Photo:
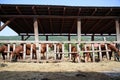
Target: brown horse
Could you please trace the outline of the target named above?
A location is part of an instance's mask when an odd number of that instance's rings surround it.
[[[5,56],[7,55],[8,49],[8,45],[7,44],[3,44],[0,48],[0,53],[2,53],[3,60],[5,60]],[[11,45],[10,47],[10,51],[13,51],[13,47]]]
[[[17,57],[22,56],[23,56],[23,53],[20,52],[23,52],[24,48],[23,50],[23,44],[22,44],[18,46],[17,46],[15,50],[12,52],[12,57],[14,58],[13,62],[14,60],[17,61]],[[45,43],[41,44],[41,51],[40,52],[43,56],[43,58],[45,58],[46,46],[47,44],[43,44]],[[37,58],[36,49],[37,49],[35,44],[33,44],[32,53],[34,55],[32,56],[35,60]],[[30,52],[31,49],[31,46],[32,44],[26,44],[26,55],[30,55],[31,50]],[[49,47],[51,47],[51,44],[49,44],[48,43]],[[39,44],[39,46],[40,46],[40,45]]]
[[[76,59],[79,63],[80,62],[79,57],[80,57],[78,53],[77,52],[77,48],[74,46],[71,47],[71,53],[72,51],[71,55],[72,55],[73,62],[76,62]]]
[[[12,52],[11,53],[11,61],[17,61],[18,56],[20,58],[21,58],[22,58],[22,54],[21,53],[23,50],[23,44],[19,44],[21,45],[16,46],[15,50]],[[21,57],[20,57],[20,56],[21,56]]]
[[[118,60],[119,62],[120,58],[120,52],[119,48],[116,47],[111,44],[107,44],[108,48],[112,51],[110,52],[114,52],[115,54],[115,56]]]
[[[100,45],[102,51],[105,51],[106,49],[105,45],[103,44]],[[108,52],[109,56],[109,60],[111,60],[112,54],[112,52],[110,51]],[[106,52],[101,52],[102,54],[102,59],[105,55],[106,57]],[[100,55],[98,51],[98,59],[100,59]],[[96,48],[99,49],[99,48],[100,47]],[[109,45],[108,48],[109,50]]]
[[[91,56],[90,52],[87,52],[90,51],[90,49],[89,47],[85,48],[87,49],[87,51],[86,53],[85,51],[83,55],[85,59],[85,62],[88,62],[91,57]]]
[[[118,56],[120,56],[120,52],[118,48],[116,48],[113,44],[109,44],[109,42],[107,45],[108,49],[112,50],[108,52],[109,54],[109,60],[111,60],[112,54],[112,52],[117,53]],[[106,50],[105,45],[103,43],[101,46],[101,50]],[[106,55],[106,52],[102,52],[102,57]],[[99,52],[98,54],[98,59],[99,57]]]

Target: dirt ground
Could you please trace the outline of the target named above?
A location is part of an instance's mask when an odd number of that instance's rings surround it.
[[[0,80],[120,80],[120,62],[112,61],[95,62],[93,64],[92,62],[84,63],[83,62],[81,63],[63,62],[55,63],[34,63],[18,62],[13,63],[9,62],[5,62],[1,61],[0,64]]]

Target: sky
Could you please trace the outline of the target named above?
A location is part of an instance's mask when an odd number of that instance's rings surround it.
[[[58,5],[73,6],[108,6],[112,7],[117,6],[118,7],[119,6],[120,8],[120,0],[0,0],[0,4],[27,4],[42,5]],[[1,31],[0,32],[0,36],[14,36],[18,34],[16,33],[7,26],[8,27],[6,27]]]

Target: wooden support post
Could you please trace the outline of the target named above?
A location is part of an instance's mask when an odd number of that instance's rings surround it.
[[[93,55],[92,53],[93,61],[94,63],[95,61],[95,53],[94,48],[94,44],[92,42],[92,49]]]
[[[64,49],[64,43],[62,43],[62,60],[64,60],[64,54],[65,56]]]
[[[81,40],[81,22],[80,18],[78,18],[77,25],[77,29],[78,41],[79,43]]]
[[[9,61],[10,57],[10,43],[8,43],[8,47],[7,58]]]
[[[24,36],[22,34],[21,39],[23,42],[24,40]]]
[[[71,39],[70,35],[68,35],[68,41],[72,40]]]
[[[46,41],[48,41],[48,35],[46,35]]]
[[[37,18],[35,16],[33,22],[34,20],[34,27],[35,39],[36,48],[37,60],[38,64],[40,59],[39,49],[39,45],[38,40],[39,42],[39,36],[38,25]]]
[[[91,41],[94,41],[94,33],[91,37]]]
[[[24,42],[23,49],[23,60],[25,60],[26,56],[26,44]]]
[[[69,42],[69,59],[71,62],[71,44]]]
[[[56,61],[56,44],[54,44],[54,58]]]
[[[116,33],[117,41],[120,41],[120,26],[119,19],[117,19],[115,20],[116,28]]]
[[[33,53],[34,55],[33,50],[33,43],[31,44],[30,53],[30,59],[32,62],[32,57],[34,56]]]
[[[102,55],[101,48],[101,44],[98,44],[99,48],[99,56],[101,62],[102,60]]]

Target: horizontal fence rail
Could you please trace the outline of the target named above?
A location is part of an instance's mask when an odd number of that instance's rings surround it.
[[[112,51],[108,48],[107,44],[110,43],[108,44],[113,44],[115,47],[115,44],[120,44],[120,41],[79,41],[81,42],[75,41],[37,41],[39,42],[31,41],[17,41],[3,40],[5,41],[1,40],[0,39],[0,44],[3,45],[3,44],[7,44],[7,50],[4,52],[7,53],[7,60],[10,60],[11,62],[11,52],[12,52],[15,51],[16,47],[17,46],[21,44],[23,44],[23,51],[20,53],[24,54],[22,56],[22,60],[24,61],[29,58],[30,61],[34,60],[39,62],[43,60],[48,61],[49,61],[51,56],[52,56],[52,60],[54,61],[58,60],[63,61],[67,59],[69,61],[73,60],[73,55],[74,53],[78,54],[77,57],[78,58],[80,58],[80,61],[77,62],[80,62],[82,57],[83,57],[84,53],[90,53],[90,54],[92,57],[92,61],[95,62],[96,56],[99,52],[99,58],[101,62],[102,60],[102,53],[105,52],[107,57],[106,57],[109,61],[109,52]],[[27,55],[27,50],[26,46],[27,44],[31,44],[30,47],[30,53],[31,54]],[[46,50],[43,54],[42,51],[42,44],[46,44],[45,47]],[[32,51],[34,50],[34,44],[37,44],[35,43],[39,44],[38,47],[35,47],[36,52]],[[72,51],[71,47],[75,46],[77,50],[76,51]],[[101,48],[101,44],[103,44],[105,46],[105,50],[102,50]],[[49,43],[50,44],[52,44],[53,48],[54,49],[50,49]],[[14,47],[12,51],[10,50],[10,46]],[[87,48],[88,47],[91,49],[87,50]],[[61,44],[61,46],[58,46],[58,44]],[[85,60],[84,58],[85,62],[88,62]],[[35,57],[35,59],[32,58]],[[96,45],[98,46],[95,46]]]

